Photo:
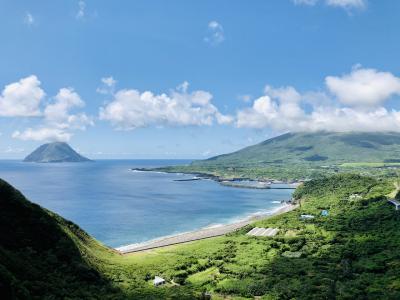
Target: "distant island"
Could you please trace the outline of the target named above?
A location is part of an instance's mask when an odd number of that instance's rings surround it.
[[[23,161],[26,162],[48,163],[67,162],[86,162],[91,160],[79,154],[66,143],[64,142],[53,142],[51,143],[43,144],[26,157]]]

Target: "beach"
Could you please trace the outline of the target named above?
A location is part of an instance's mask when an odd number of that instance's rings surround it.
[[[215,227],[208,227],[194,231],[161,238],[138,244],[134,244],[122,246],[115,249],[122,254],[126,254],[138,252],[180,244],[224,235],[237,230],[257,220],[263,219],[285,213],[296,209],[298,205],[287,204],[272,212],[263,214],[254,215],[244,220],[230,224],[214,226]]]

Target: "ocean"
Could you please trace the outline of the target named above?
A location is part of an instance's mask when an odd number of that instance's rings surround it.
[[[276,189],[253,189],[228,187],[211,180],[179,181],[174,180],[192,178],[192,175],[132,171],[131,168],[155,167],[171,165],[188,164],[189,160],[100,160],[84,163],[63,163],[47,164],[27,163],[11,160],[1,160],[0,165],[0,177],[21,191],[29,200],[57,213],[74,222],[104,244],[113,247],[129,244],[138,243],[165,236],[217,225],[231,223],[245,218],[253,214],[271,212],[281,207],[280,201],[290,199],[292,190]]]

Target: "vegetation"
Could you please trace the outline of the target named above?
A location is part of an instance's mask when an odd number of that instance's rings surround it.
[[[27,201],[20,193],[4,182],[0,183],[0,292],[10,298],[20,298],[53,299],[57,298],[140,299],[188,299],[201,298],[205,291],[211,292],[214,299],[241,299],[259,296],[264,299],[400,299],[400,233],[399,229],[400,215],[386,200],[386,195],[392,192],[396,194],[393,180],[342,174],[307,182],[295,191],[294,196],[301,205],[299,209],[282,215],[260,221],[229,235],[152,251],[122,256],[102,246],[72,223]],[[281,230],[276,237],[255,237],[244,234],[254,226],[263,227],[276,227]],[[151,285],[151,280],[156,274],[168,280],[168,285],[156,288]],[[312,214],[316,218],[309,220],[301,220],[300,214]],[[328,210],[328,216],[321,216],[321,210]]]
[[[322,175],[351,172],[376,176],[397,176],[400,160],[400,133],[372,133],[350,132],[343,133],[331,132],[317,132],[315,133],[288,133],[265,141],[256,145],[245,148],[230,154],[226,154],[195,162],[188,166],[183,166],[163,168],[164,171],[173,172],[201,173],[221,177],[246,177],[254,179],[277,179],[288,180],[318,178]]]

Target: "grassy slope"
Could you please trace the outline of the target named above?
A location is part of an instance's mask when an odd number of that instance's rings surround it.
[[[245,148],[235,152],[214,157],[206,160],[196,161],[189,166],[169,169],[173,171],[200,172],[229,177],[233,176],[239,177],[288,179],[303,178],[307,177],[316,178],[322,174],[333,173],[340,171],[347,171],[345,163],[364,163],[359,165],[351,165],[357,168],[357,172],[365,172],[373,170],[374,174],[387,173],[387,170],[376,170],[376,167],[392,166],[397,167],[396,163],[400,162],[400,133],[367,133],[349,132],[345,133],[323,132],[315,133],[288,133],[265,141],[256,145]],[[392,163],[388,165],[375,165],[372,163],[385,163]]]
[[[398,229],[400,214],[387,204],[384,196],[394,189],[390,181],[351,175],[340,175],[330,178],[309,182],[297,190],[295,196],[304,200],[299,210],[259,222],[230,235],[138,254],[121,256],[103,247],[88,236],[75,225],[28,202],[21,195],[3,181],[0,185],[1,212],[0,225],[0,282],[6,282],[0,289],[23,297],[28,294],[41,298],[51,295],[85,298],[92,294],[95,298],[170,299],[192,299],[206,289],[213,292],[215,300],[229,294],[230,298],[262,295],[266,299],[325,299],[329,298],[350,299],[398,299],[400,295],[400,252],[400,233]],[[261,238],[245,236],[246,231],[255,226],[280,227],[280,232],[275,238]],[[156,274],[182,285],[153,288],[149,281]],[[309,221],[301,221],[298,216],[303,213],[312,213],[319,217]],[[330,209],[328,218],[318,216],[321,209]],[[360,194],[361,198],[350,199],[350,194]],[[300,258],[287,258],[295,253],[300,254]]]
[[[157,290],[146,284],[142,286],[143,280],[137,280],[137,274],[134,265],[126,263],[120,255],[103,246],[92,238],[75,224],[26,200],[22,194],[4,181],[0,180],[0,294],[3,299],[61,299],[65,298],[76,299],[138,299],[148,295],[149,299],[162,298],[166,294],[180,298],[181,291],[169,290]],[[133,287],[128,291],[124,287],[128,284]],[[190,295],[190,291],[184,291],[184,296]]]
[[[386,202],[385,195],[394,189],[392,183],[369,178],[351,175],[340,175],[331,178],[310,182],[296,191],[296,197],[303,199],[302,206],[299,210],[259,222],[252,226],[279,227],[281,231],[275,238],[264,238],[250,237],[245,235],[251,226],[228,236],[198,242],[183,246],[128,256],[127,258],[139,266],[140,273],[158,274],[193,287],[196,290],[212,290],[213,294],[249,297],[261,295],[266,299],[327,299],[331,298],[346,299],[398,299],[400,295],[400,254],[398,250],[400,245],[400,233],[398,229],[400,215]],[[309,221],[300,221],[299,216],[304,213],[317,215],[316,219]],[[319,216],[322,209],[328,209],[330,213],[328,217]],[[349,199],[352,193],[359,193],[363,198]],[[300,253],[300,258],[290,258],[286,257]]]

